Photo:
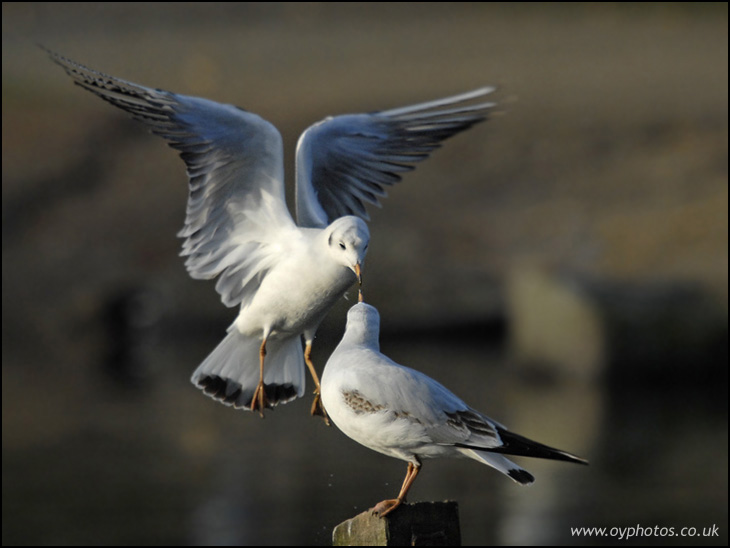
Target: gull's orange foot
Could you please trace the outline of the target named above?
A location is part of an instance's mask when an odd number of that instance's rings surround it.
[[[331,426],[331,423],[324,407],[322,403],[319,389],[315,389],[314,394],[314,400],[312,404],[310,412],[312,416],[321,416],[327,426]]]
[[[250,410],[254,411],[258,410],[261,418],[264,418],[264,409],[270,406],[267,399],[263,382],[259,382],[252,398],[251,403]]]
[[[388,499],[382,501],[372,508],[371,512],[379,517],[384,517],[388,514],[395,510],[403,501],[399,499]]]

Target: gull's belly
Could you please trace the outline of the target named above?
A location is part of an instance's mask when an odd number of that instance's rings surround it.
[[[300,262],[295,269],[283,265],[266,276],[250,304],[242,309],[236,321],[236,326],[242,333],[250,335],[261,335],[263,329],[268,329],[271,336],[299,334],[308,329],[316,328],[336,301],[357,278],[350,269],[338,265],[325,267],[310,263],[303,268]]]
[[[322,401],[331,419],[344,434],[362,445],[380,453],[411,462],[413,455],[420,453],[422,447],[430,442],[422,425],[417,421],[413,421],[404,416],[399,417],[386,408],[361,409],[356,411],[346,403],[344,395],[348,390],[342,388],[350,383],[342,384],[340,376],[327,365],[321,380],[321,393]]]
[[[388,456],[412,462],[413,455],[422,455],[424,447],[430,446],[430,441],[422,425],[404,418],[395,418],[392,413],[384,410],[371,414],[356,414],[332,404],[323,397],[323,402],[331,418],[340,429],[349,437],[364,446]]]

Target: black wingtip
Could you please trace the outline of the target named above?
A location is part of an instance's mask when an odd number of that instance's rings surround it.
[[[64,68],[66,68],[63,61],[67,61],[63,56],[40,43],[36,41],[36,45],[47,54],[51,61],[59,65]]]
[[[499,427],[496,430],[503,444],[501,447],[490,449],[491,451],[505,454],[562,461],[585,465],[590,464],[587,460],[565,451],[553,448],[539,443]]]
[[[46,53],[54,63],[55,63],[67,70],[69,70],[69,65],[77,65],[79,64],[40,43],[37,42],[36,45]]]

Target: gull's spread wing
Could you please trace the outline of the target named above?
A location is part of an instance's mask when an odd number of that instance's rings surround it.
[[[53,60],[65,69],[77,84],[112,104],[126,111],[177,150],[186,164],[189,178],[189,195],[185,225],[178,235],[185,239],[181,255],[186,256],[186,266],[192,278],[211,279],[219,276],[216,288],[226,306],[234,306],[251,298],[261,280],[285,251],[280,244],[296,227],[285,205],[283,174],[283,153],[281,136],[274,126],[258,116],[234,106],[142,86],[100,73],[49,51]]]
[[[495,104],[481,100],[495,88],[485,87],[467,93],[415,105],[367,114],[353,114],[330,117],[312,126],[303,133],[297,145],[296,192],[297,219],[300,226],[324,227],[336,218],[347,215],[356,215],[366,220],[368,216],[364,206],[365,202],[377,205],[386,192],[384,188],[401,181],[401,173],[414,169],[414,164],[423,160],[446,139],[486,119],[488,112]]]

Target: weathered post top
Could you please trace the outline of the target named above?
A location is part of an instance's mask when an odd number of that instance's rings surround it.
[[[336,526],[333,532],[333,546],[461,546],[458,504],[452,500],[443,502],[422,502],[411,504],[404,503],[396,510],[382,518],[378,517],[368,510]]]

